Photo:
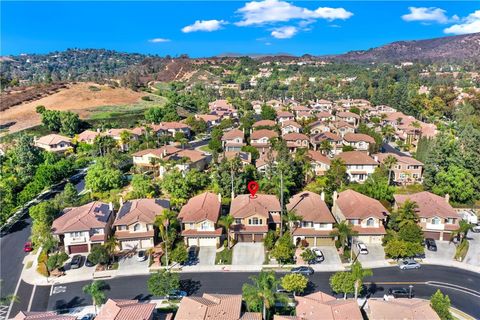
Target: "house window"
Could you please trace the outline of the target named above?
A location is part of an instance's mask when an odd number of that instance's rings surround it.
[[[435,225],[437,225],[441,223],[440,218],[436,217],[435,216],[432,220],[432,224]]]
[[[372,227],[375,225],[375,222],[373,218],[368,218],[366,224],[367,226]]]
[[[427,219],[425,218],[421,218],[421,222],[425,223]]]
[[[207,222],[203,222],[201,225],[201,230],[205,230],[209,229],[209,223]]]
[[[235,224],[241,224],[242,222],[242,220],[238,218],[235,219]]]
[[[351,222],[350,223],[353,225],[358,225],[359,223],[359,219],[353,219],[349,221]]]
[[[259,219],[255,217],[256,218],[253,218],[249,219],[249,224],[252,225],[261,225],[263,221],[261,220],[263,219]]]
[[[447,221],[448,224],[454,224],[454,218],[448,218]]]
[[[137,223],[136,225],[135,223],[133,230],[136,231],[140,231],[141,227],[141,225]]]
[[[309,221],[302,221],[302,227],[313,227],[313,222]]]
[[[83,232],[75,232],[71,233],[72,235],[72,237],[81,237],[83,234]]]

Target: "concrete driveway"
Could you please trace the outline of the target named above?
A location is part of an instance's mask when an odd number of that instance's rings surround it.
[[[439,261],[450,261],[454,259],[456,248],[455,244],[447,241],[440,241],[436,240],[437,251],[429,251],[426,247],[425,250],[425,255],[427,259],[433,259]]]
[[[467,236],[469,243],[469,249],[464,261],[466,263],[477,266],[480,266],[480,233],[469,232]]]
[[[325,260],[319,264],[317,265],[321,266],[324,265],[331,266],[335,265],[340,266],[342,265],[340,258],[335,247],[333,246],[319,246],[315,248],[317,248],[321,250],[325,258]]]
[[[200,248],[199,246],[198,261],[198,265],[215,265],[216,250],[216,246],[201,246]]]
[[[263,265],[265,258],[265,254],[264,247],[263,243],[243,243],[241,242],[236,244],[233,248],[232,259],[232,265]]]
[[[149,272],[149,257],[144,261],[137,261],[137,256],[135,255],[129,258],[121,258],[118,262],[119,266],[118,268],[117,275],[125,275],[140,274],[144,274]]]
[[[367,262],[384,262],[385,260],[385,252],[383,246],[380,244],[366,244],[367,248],[369,252],[368,254],[362,254],[358,255],[358,260],[362,263]],[[358,249],[355,245],[354,249],[356,254],[358,254]]]

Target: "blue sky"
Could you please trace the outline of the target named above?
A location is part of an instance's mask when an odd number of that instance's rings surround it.
[[[185,53],[193,57],[211,56],[228,52],[241,53],[288,53],[297,55],[308,54],[315,55],[341,53],[352,50],[366,49],[394,41],[431,38],[464,33],[480,32],[480,2],[408,1],[303,1],[261,0],[255,1],[221,1],[207,2],[199,1],[189,2],[185,1],[171,2],[162,1],[134,2],[75,2],[40,2],[1,1],[1,54],[6,55],[26,53],[43,53],[70,48],[105,48],[128,52],[136,52],[163,55],[177,55]]]

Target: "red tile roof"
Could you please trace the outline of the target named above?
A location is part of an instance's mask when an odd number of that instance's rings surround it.
[[[255,122],[252,126],[254,127],[252,128],[265,126],[268,127],[274,127],[276,125],[275,121],[269,120],[262,120]]]
[[[296,309],[296,314],[299,319],[306,320],[363,320],[363,317],[360,311],[360,309],[356,301],[352,299],[350,300],[338,299],[338,300],[333,297],[321,292],[315,292],[315,293],[301,297],[296,297],[297,304]]]
[[[21,311],[13,318],[11,319],[16,320],[73,320],[78,319],[74,316],[67,315],[61,314],[56,314],[58,313],[53,311],[41,312],[31,312]]]
[[[418,207],[417,212],[420,217],[431,218],[431,217],[454,218],[460,219],[460,217],[450,204],[448,203],[446,199],[442,197],[426,191],[421,192],[409,195],[394,195],[395,201],[399,206],[407,200],[407,199],[416,203]]]
[[[266,137],[270,139],[271,138],[279,137],[276,131],[265,129],[260,129],[262,130],[257,130],[253,131],[251,135],[251,139],[255,140]]]
[[[296,122],[291,120],[283,121],[281,125],[283,129],[284,127],[288,126],[292,126],[297,128],[301,128],[302,126]]]
[[[378,153],[378,154],[371,155],[375,158],[377,158],[379,162],[383,163],[385,159],[389,156],[394,156],[392,157],[396,158],[398,163],[403,163],[411,165],[418,165],[422,167],[423,163],[417,160],[412,157],[406,156],[401,156],[397,154],[393,153]]]
[[[317,151],[309,150],[308,153],[308,157],[313,161],[330,165],[331,161],[329,158],[323,155],[319,152]]]
[[[148,224],[153,224],[157,215],[161,215],[164,210],[170,209],[170,204],[168,200],[156,199],[136,199],[125,202],[119,210],[114,224],[115,226],[122,225],[130,225],[137,222],[142,222]]]
[[[71,141],[72,139],[68,137],[56,134],[48,134],[50,135],[43,136],[37,139],[36,142],[37,143],[48,145],[54,145],[63,142],[71,143]]]
[[[389,214],[388,210],[377,200],[364,195],[353,190],[349,189],[339,193],[338,198],[334,200],[336,204],[341,210],[344,216],[348,219],[362,219],[370,217],[375,217],[381,219],[385,219],[385,214]]]
[[[109,299],[102,308],[94,320],[147,320],[151,319],[153,313],[156,307],[156,303],[139,303],[138,300],[133,300]]]
[[[342,159],[345,163],[347,165],[379,165],[379,163],[377,162],[371,157],[364,152],[358,151],[349,151],[347,152],[343,152],[336,156],[336,158]]]
[[[180,212],[178,217],[185,223],[186,222],[193,223],[200,222],[204,220],[208,220],[216,223],[219,217],[221,208],[221,204],[216,194],[209,192],[205,192],[194,197],[189,200],[182,208]]]
[[[289,202],[286,206],[287,210],[292,211],[299,215],[303,217],[303,221],[310,221],[322,223],[334,223],[335,220],[327,206],[325,202],[321,198],[321,196],[315,193],[308,191],[305,191],[298,193],[290,198]]]
[[[300,133],[292,132],[287,134],[286,134],[281,138],[286,141],[306,140],[308,141],[309,139],[307,135]]]
[[[356,133],[348,133],[344,135],[344,140],[348,142],[357,142],[364,141],[370,143],[375,143],[375,139],[370,136],[366,134]]]
[[[409,299],[405,298],[399,298],[386,301],[382,299],[369,299],[365,308],[369,320],[397,319],[401,315],[401,320],[439,320],[440,318],[430,305],[430,301],[416,298]]]
[[[221,140],[226,141],[224,140],[229,140],[237,138],[244,138],[244,134],[242,130],[236,129],[235,129],[225,132],[221,139]]]
[[[104,228],[106,225],[109,218],[112,213],[109,204],[97,201],[94,201],[79,207],[69,208],[65,209],[63,215],[53,221],[52,228],[52,232],[55,234],[62,234],[66,232],[81,231],[86,231],[95,228]]]
[[[269,216],[269,212],[278,212],[281,210],[279,201],[275,195],[260,194],[256,194],[256,197],[252,199],[248,193],[243,195],[239,195],[232,200],[230,211],[230,214],[236,218],[244,218],[250,216],[254,214],[258,214],[268,218]]]

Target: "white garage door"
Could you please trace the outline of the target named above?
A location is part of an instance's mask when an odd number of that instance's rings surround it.
[[[197,238],[188,238],[188,246],[198,246],[198,242]]]
[[[382,242],[382,236],[370,236],[367,235],[363,236],[358,236],[357,238],[359,242],[362,242],[366,244],[381,244]]]
[[[140,248],[140,244],[138,240],[129,240],[125,241],[122,241],[122,250],[130,250],[136,248]]]
[[[208,237],[206,238],[199,238],[199,245],[202,246],[216,246],[216,238],[214,237]]]

